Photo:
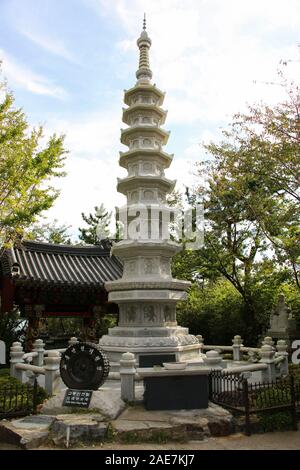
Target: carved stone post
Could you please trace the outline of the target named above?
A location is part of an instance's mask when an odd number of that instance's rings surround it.
[[[17,371],[15,367],[17,363],[22,363],[24,362],[23,358],[24,352],[22,346],[20,342],[14,342],[11,347],[10,350],[10,374],[11,376],[19,379],[22,381],[23,377],[23,371]]]
[[[44,354],[45,352],[44,347],[45,345],[41,339],[37,339],[33,344],[33,352],[37,352],[39,356],[33,357],[32,361],[33,365],[34,365],[42,367],[44,362]]]
[[[222,357],[217,350],[211,350],[207,352],[203,359],[206,365],[212,369],[222,369],[222,361],[223,361]]]
[[[45,366],[44,364],[45,374],[45,389],[49,395],[53,395],[54,391],[58,388],[60,376],[59,374],[60,356],[59,352],[54,350],[48,352],[48,356],[46,356],[44,360]]]
[[[136,371],[135,367],[136,361],[134,354],[127,352],[122,355],[122,359],[120,361],[120,365],[121,387],[121,397],[124,401],[128,401],[130,402],[134,401],[135,397],[135,377]]]
[[[200,345],[200,352],[202,355],[203,351],[204,343],[204,339],[202,335],[197,335],[196,337]]]
[[[272,338],[273,337],[268,336],[264,338],[262,342],[262,346],[265,345],[269,345],[273,348],[275,343],[274,342]]]
[[[71,346],[77,344],[79,342],[77,338],[75,337],[71,337],[69,341],[68,340],[68,345]]]
[[[265,344],[261,347],[260,352],[260,354],[261,358],[259,362],[267,364],[268,368],[267,369],[262,371],[262,378],[263,382],[271,382],[275,380],[276,378],[276,370],[274,361],[275,353],[274,348],[269,344]]]
[[[239,335],[235,335],[232,341],[233,345],[233,360],[236,361],[241,361],[242,357],[241,350],[242,345],[243,347],[241,336]]]
[[[288,367],[288,354],[287,350],[288,346],[285,340],[278,340],[276,346],[277,351],[276,356],[276,357],[280,356],[284,357],[284,359],[281,364],[281,373],[284,375],[288,375],[289,372]]]
[[[6,345],[4,341],[0,340],[0,364],[6,364]]]

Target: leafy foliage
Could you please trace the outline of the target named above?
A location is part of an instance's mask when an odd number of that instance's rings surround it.
[[[265,432],[284,431],[293,429],[293,422],[291,414],[289,411],[280,411],[282,412],[270,413],[261,413],[259,416],[259,423],[264,433]]]
[[[218,282],[209,284],[203,288],[199,288],[195,283],[189,293],[187,302],[179,302],[177,310],[177,317],[180,324],[188,327],[191,334],[201,334],[204,338],[206,344],[231,344],[231,340],[235,334],[239,334],[243,335],[245,331],[245,325],[241,318],[241,314],[243,307],[243,299],[229,282],[225,280],[219,280]]]
[[[108,329],[113,327],[117,325],[117,319],[115,315],[109,314],[105,314],[97,319],[95,327],[95,334],[97,338],[101,338],[103,335],[108,334]]]
[[[259,250],[269,242],[274,250],[277,262],[290,268],[297,286],[300,290],[299,268],[300,264],[300,203],[300,87],[294,83],[289,83],[280,71],[281,85],[286,93],[286,100],[272,107],[264,104],[249,107],[247,114],[237,114],[228,130],[223,133],[227,139],[220,144],[211,143],[205,147],[215,159],[208,164],[212,172],[209,179],[210,189],[210,204],[215,197],[214,211],[218,208],[215,202],[219,201],[219,209],[225,209],[228,223],[235,222],[246,222],[253,233],[247,244],[252,249],[251,238]],[[226,209],[229,201],[232,208],[232,201],[236,201],[233,207],[238,210],[231,215]]]
[[[27,406],[29,409],[32,404],[32,397],[33,396],[29,395],[28,403],[22,396],[21,390],[22,388],[22,384],[17,378],[11,377],[9,369],[2,369],[0,372],[0,413],[2,409],[13,408],[15,412],[24,407],[22,406]],[[43,388],[38,385],[37,388],[37,405],[43,403],[43,401],[49,397],[47,393]],[[6,399],[4,404],[4,392],[6,388],[5,395]],[[10,392],[7,390],[10,389]]]
[[[49,178],[58,177],[65,175],[62,171],[65,151],[63,146],[64,136],[51,136],[47,144],[42,147],[41,142],[43,135],[43,127],[31,130],[23,111],[15,107],[13,95],[7,91],[4,84],[0,82],[0,90],[3,97],[0,101],[0,243],[12,242],[17,237],[23,235],[24,229],[31,225],[40,213],[50,208],[60,192],[49,185]]]
[[[6,362],[9,363],[9,351],[11,346],[13,342],[18,341],[24,344],[27,321],[20,317],[19,310],[16,308],[9,312],[6,312],[0,315],[0,339],[4,341],[6,345]]]
[[[58,225],[58,220],[56,219],[51,223],[45,223],[39,224],[37,223],[33,225],[25,235],[27,239],[32,239],[37,241],[53,243],[54,244],[71,244],[71,239],[68,233],[70,226]]]

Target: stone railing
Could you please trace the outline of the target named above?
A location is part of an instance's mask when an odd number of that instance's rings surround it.
[[[213,350],[219,351],[221,353],[233,353],[233,361],[239,361],[243,360],[244,355],[247,354],[249,362],[257,362],[259,358],[261,348],[255,347],[246,347],[243,345],[243,341],[240,335],[235,335],[232,341],[233,345],[208,345],[204,344],[204,340],[202,335],[196,335],[197,338],[201,346],[201,352]],[[274,344],[275,344],[270,336],[263,338],[262,345],[270,345],[275,350]]]
[[[51,395],[60,388],[60,376],[59,369],[61,357],[61,353],[65,351],[65,349],[44,350],[45,345],[41,339],[37,339],[34,343],[32,352],[24,353],[21,343],[15,341],[10,349],[10,375],[18,379],[23,383],[32,381],[40,376],[44,376],[44,379],[40,382],[50,396]],[[73,337],[69,340],[69,346],[78,342],[77,338]]]
[[[214,346],[208,345],[201,348],[203,350],[209,349],[205,354],[202,352],[200,357],[201,361],[188,363],[184,373],[186,375],[189,368],[196,368],[210,370],[219,370],[225,373],[236,373],[243,374],[250,383],[255,382],[267,383],[275,381],[279,377],[288,375],[288,360],[287,343],[283,340],[278,340],[275,348],[271,337],[264,338],[261,348],[250,348],[244,347],[240,336],[236,335],[233,339],[233,346]],[[134,354],[128,352],[123,354],[120,364],[121,392],[122,399],[132,403],[135,399],[135,385],[139,379],[139,370],[136,366],[136,360]],[[257,354],[257,362],[254,362],[250,353],[250,361],[240,361],[244,352]],[[233,352],[233,361],[225,361],[221,355],[221,351],[229,351]],[[182,371],[178,370],[176,374],[181,375]]]
[[[249,381],[262,382],[268,382],[273,381],[277,378],[288,374],[288,358],[287,345],[284,340],[278,340],[275,348],[271,337],[267,337],[263,340],[261,348],[248,348],[244,347],[240,336],[236,335],[232,341],[232,346],[204,345],[202,337],[198,337],[202,351],[197,362],[193,361],[187,364],[187,369],[192,368],[222,370],[226,373],[241,373],[246,374]],[[10,375],[17,378],[23,383],[33,381],[35,377],[44,376],[40,383],[50,395],[59,390],[61,385],[59,369],[61,354],[66,349],[45,350],[43,340],[37,339],[34,343],[32,352],[28,353],[24,352],[20,342],[14,342],[10,350]],[[120,364],[121,395],[124,400],[133,401],[135,394],[135,383],[140,380],[134,354],[128,352],[123,354]],[[224,351],[231,351],[233,355],[233,361],[225,361],[220,354]],[[246,351],[249,356],[249,361],[242,361],[242,356]],[[75,344],[79,341],[74,337],[69,340],[69,345]],[[255,361],[251,355],[255,353]],[[206,350],[206,355],[202,352]],[[180,369],[177,374],[180,375]]]

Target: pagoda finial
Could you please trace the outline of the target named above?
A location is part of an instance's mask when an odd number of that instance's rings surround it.
[[[143,25],[143,29],[137,41],[138,46],[140,51],[139,62],[139,68],[136,73],[136,76],[139,81],[142,80],[142,81],[147,80],[147,81],[151,80],[152,76],[152,72],[150,68],[149,57],[149,50],[151,46],[151,40],[148,35],[146,29],[146,15],[144,12]]]

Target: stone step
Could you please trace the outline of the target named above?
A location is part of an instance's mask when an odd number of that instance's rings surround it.
[[[49,430],[55,418],[54,416],[42,415],[35,415],[31,416],[27,416],[23,418],[10,421],[2,420],[0,424],[0,441],[4,443],[14,444],[19,446],[24,449],[30,449],[35,448],[43,444],[47,441],[49,434]]]

